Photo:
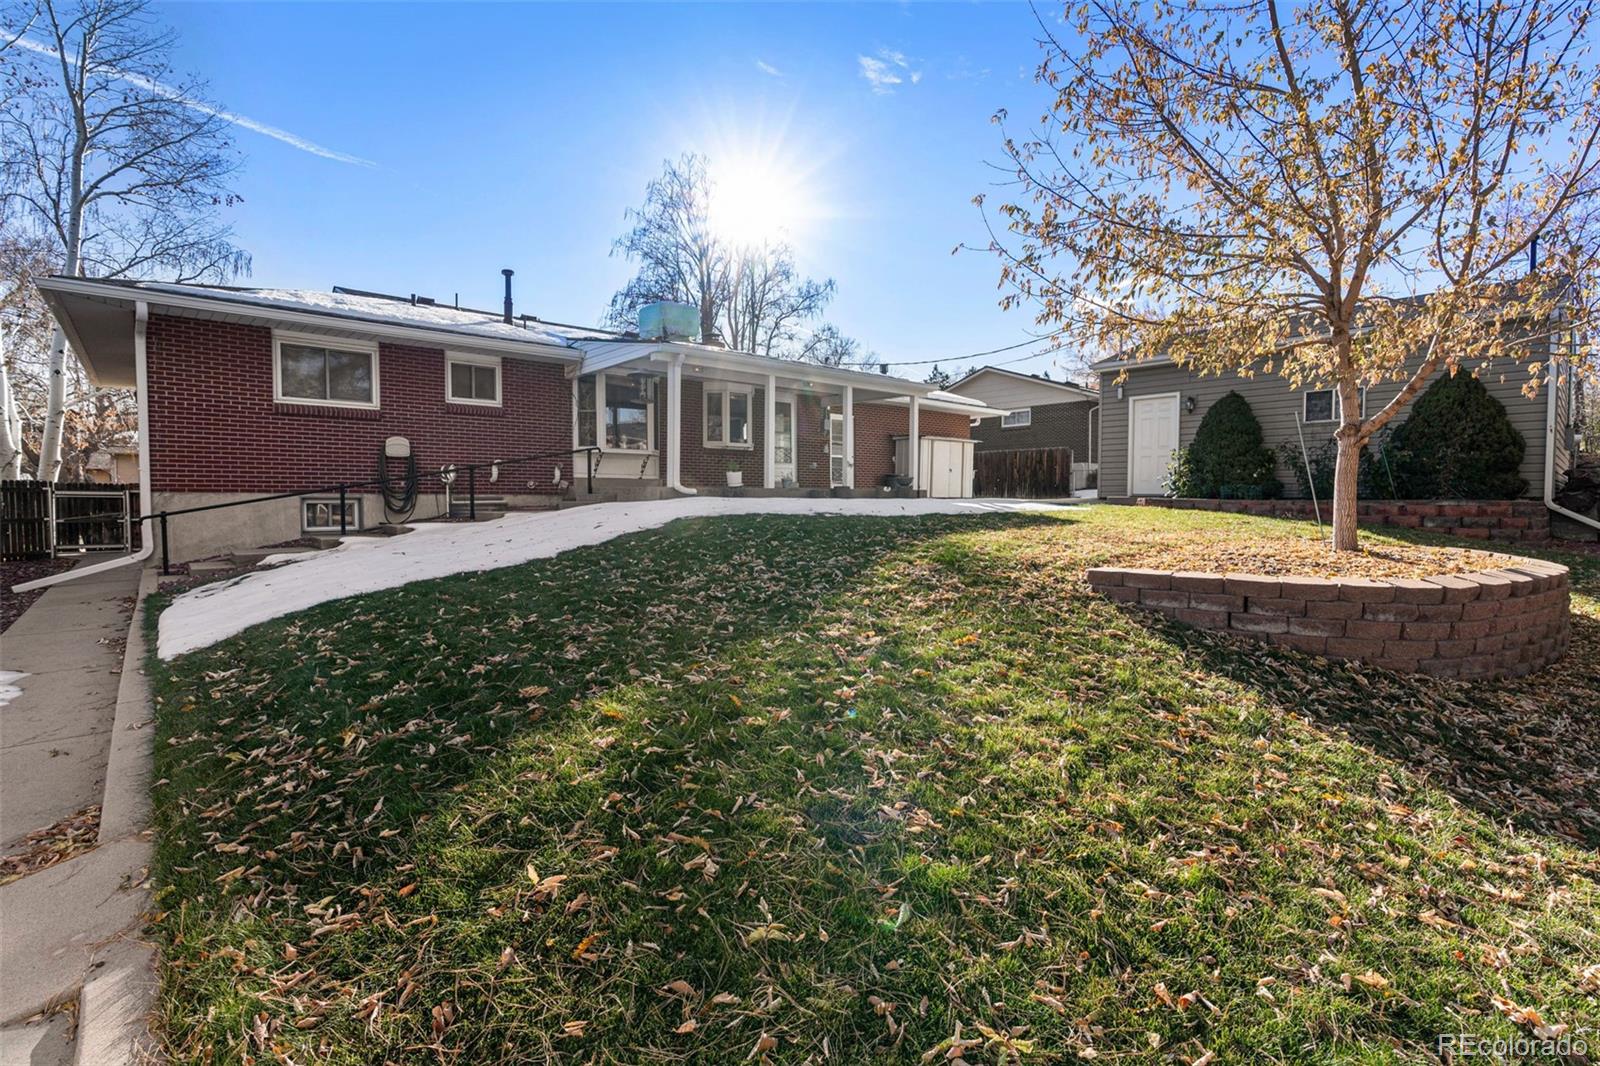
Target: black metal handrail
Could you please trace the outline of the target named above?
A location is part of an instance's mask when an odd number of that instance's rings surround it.
[[[170,574],[170,553],[167,533],[169,518],[267,502],[335,493],[339,495],[340,536],[347,534],[347,499],[349,490],[382,486],[384,479],[376,478],[363,481],[345,481],[328,485],[192,507],[169,510],[140,515],[137,521],[155,520],[159,523],[162,557],[162,574]],[[476,474],[479,469],[504,467],[534,461],[584,455],[586,460],[586,490],[592,496],[595,456],[601,450],[597,445],[571,449],[540,453],[508,459],[498,459],[472,464],[446,463],[437,470],[418,474],[418,483],[429,477],[436,479],[447,489],[462,472],[467,473],[469,518],[476,520]]]

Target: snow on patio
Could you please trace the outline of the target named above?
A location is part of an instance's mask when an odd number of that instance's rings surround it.
[[[421,580],[511,566],[659,526],[681,518],[762,514],[893,516],[942,515],[1054,510],[1056,505],[1017,501],[952,499],[721,498],[699,497],[659,501],[600,504],[560,511],[517,513],[486,523],[419,523],[403,537],[352,537],[330,551],[273,557],[266,562],[279,564],[231,580],[195,589],[178,596],[159,618],[158,656],[163,660],[210,645],[265,621],[336,599],[386,589]]]

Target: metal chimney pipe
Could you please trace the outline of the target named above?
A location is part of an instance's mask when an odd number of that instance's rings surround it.
[[[512,278],[514,271],[508,267],[501,270],[503,275],[505,288],[503,320],[505,324],[509,325],[513,324]]]

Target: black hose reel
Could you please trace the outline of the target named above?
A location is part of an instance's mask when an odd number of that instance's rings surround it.
[[[410,518],[416,507],[419,491],[418,467],[410,443],[406,438],[395,436],[387,439],[381,447],[378,465],[378,479],[386,522],[405,522]]]

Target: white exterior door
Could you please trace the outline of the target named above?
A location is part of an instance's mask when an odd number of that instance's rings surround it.
[[[842,414],[830,414],[829,431],[830,484],[833,488],[845,485],[844,419]]]
[[[779,393],[774,399],[774,456],[773,473],[774,485],[781,487],[797,483],[795,423],[795,401],[793,396]]]
[[[1165,479],[1172,455],[1178,446],[1179,397],[1175,394],[1130,399],[1130,454],[1129,491],[1131,495],[1165,495]]]

